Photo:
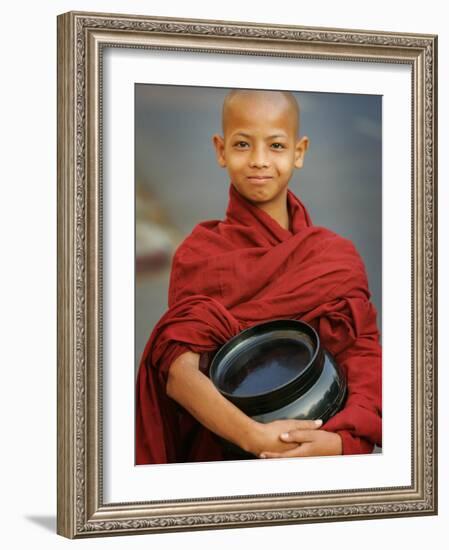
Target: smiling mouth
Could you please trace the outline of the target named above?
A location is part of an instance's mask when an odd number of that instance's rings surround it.
[[[272,179],[272,176],[248,176],[247,178],[250,182],[257,183],[263,183]]]

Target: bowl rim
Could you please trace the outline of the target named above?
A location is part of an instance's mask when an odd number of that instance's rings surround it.
[[[319,336],[316,330],[308,323],[301,320],[290,318],[276,318],[271,320],[255,324],[248,327],[237,334],[230,339],[221,347],[214,356],[209,367],[209,376],[212,381],[221,394],[233,402],[237,401],[242,404],[269,397],[275,398],[277,394],[281,394],[288,390],[290,386],[296,386],[302,379],[306,379],[310,377],[310,371],[315,367],[320,356],[323,353]],[[276,325],[280,323],[290,325],[294,328],[305,327],[307,331],[311,332],[315,342],[313,342],[315,348],[311,357],[303,370],[296,376],[286,382],[267,391],[255,394],[238,396],[221,389],[218,385],[215,377],[219,364],[230,348],[232,349],[237,340],[246,339],[247,335],[261,330],[266,326]],[[306,331],[302,330],[302,332],[308,335]],[[318,371],[317,378],[320,372]]]

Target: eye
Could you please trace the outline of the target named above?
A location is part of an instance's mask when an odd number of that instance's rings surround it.
[[[235,147],[240,148],[247,148],[249,146],[248,142],[242,141],[237,141],[234,145]]]
[[[272,148],[280,150],[281,149],[285,149],[285,145],[281,143],[277,142],[273,143],[271,145]]]

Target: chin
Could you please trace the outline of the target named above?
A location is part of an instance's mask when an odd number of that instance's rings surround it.
[[[271,201],[274,197],[272,190],[262,188],[258,189],[250,188],[248,190],[247,186],[239,186],[234,184],[238,192],[245,198],[252,203],[256,204],[263,204]]]
[[[247,199],[255,203],[258,203],[263,204],[270,201],[271,197],[266,195],[260,194],[254,194],[248,195],[249,194],[245,195]]]

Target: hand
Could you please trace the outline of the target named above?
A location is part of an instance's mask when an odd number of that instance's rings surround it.
[[[293,440],[289,441],[281,438],[281,434],[301,432],[305,432],[309,433],[317,430],[322,424],[322,420],[291,420],[290,419],[273,421],[265,424],[256,422],[250,435],[247,450],[259,457],[262,452],[283,453],[296,449],[298,446],[297,442]]]
[[[260,458],[277,458],[338,455],[342,455],[342,441],[339,434],[322,430],[296,429],[280,435],[280,439],[285,442],[297,444],[296,446],[282,452],[265,451],[260,454]]]

